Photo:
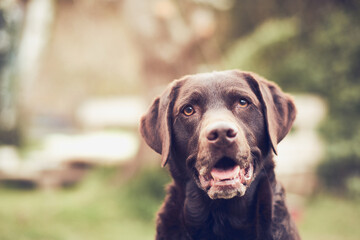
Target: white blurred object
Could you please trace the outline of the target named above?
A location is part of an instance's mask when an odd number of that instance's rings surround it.
[[[13,173],[17,171],[19,167],[20,163],[19,157],[15,147],[11,146],[1,146],[0,149],[0,171],[2,172],[9,173]]]
[[[275,158],[276,166],[275,170],[279,179],[283,182],[286,188],[295,192],[302,193],[310,193],[314,188],[316,184],[316,176],[315,172],[317,164],[321,161],[324,155],[324,144],[317,131],[317,127],[326,114],[326,104],[321,98],[314,95],[296,95],[294,98],[297,109],[297,116],[293,126],[293,131],[290,132],[278,146],[278,154]]]
[[[102,165],[118,165],[123,162],[131,160],[137,153],[139,146],[139,139],[135,133],[127,132],[92,132],[92,133],[73,135],[57,134],[51,135],[44,139],[44,144],[42,149],[28,153],[25,159],[20,160],[17,151],[15,147],[5,146],[0,146],[0,181],[17,182],[22,184],[25,182],[44,188],[51,188],[74,184],[81,180],[85,175],[91,166]]]
[[[137,97],[116,97],[118,98],[113,98],[95,99],[89,100],[82,105],[79,109],[77,113],[77,118],[79,122],[83,127],[94,128],[112,127],[116,126],[121,127],[137,127],[140,117],[145,111],[145,103],[141,98]]]
[[[42,155],[50,159],[63,162],[75,160],[79,159],[84,161],[91,162],[94,164],[117,164],[129,160],[137,153],[139,146],[139,141],[136,135],[137,134],[124,132],[119,133],[103,132],[96,132],[92,133],[88,133],[80,135],[68,135],[58,134],[49,136],[45,141]]]

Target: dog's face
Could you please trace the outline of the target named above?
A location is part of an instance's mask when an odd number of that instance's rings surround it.
[[[176,152],[185,153],[187,170],[191,170],[199,187],[206,191],[211,198],[230,198],[244,195],[254,176],[255,165],[261,153],[259,146],[265,146],[266,130],[260,102],[248,83],[232,76],[220,76],[214,74],[194,76],[182,85],[172,111],[174,140],[174,145]]]
[[[290,98],[280,91],[278,87],[268,82],[255,74],[236,71],[226,71],[188,76],[174,82],[161,97],[156,99],[147,114],[142,118],[141,127],[142,134],[147,142],[153,149],[162,154],[163,166],[169,160],[181,174],[195,180],[196,184],[213,199],[219,198],[228,199],[237,196],[243,196],[255,177],[260,168],[262,156],[273,149],[276,153],[276,145],[288,132],[295,117],[295,108]]]

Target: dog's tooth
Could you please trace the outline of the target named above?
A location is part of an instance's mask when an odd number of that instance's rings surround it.
[[[199,171],[199,174],[202,175],[206,175],[207,171],[207,168],[206,167],[202,167]]]
[[[240,171],[242,177],[243,176],[245,175],[245,169],[241,169],[241,173]]]
[[[248,180],[252,178],[253,172],[253,167],[254,166],[250,165],[247,173],[245,177],[246,180]]]
[[[240,166],[236,166],[235,171],[236,171],[235,174],[236,176],[241,170]]]

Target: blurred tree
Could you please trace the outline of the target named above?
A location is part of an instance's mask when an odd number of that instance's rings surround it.
[[[20,127],[18,119],[17,84],[15,80],[15,69],[14,64],[17,47],[22,21],[22,10],[20,5],[15,1],[4,1],[0,3],[0,144],[12,144],[19,145],[21,141],[20,132]]]
[[[257,1],[237,3],[233,10],[232,17],[236,23],[227,58],[228,66],[256,71],[279,83],[284,89],[295,92],[310,92],[319,94],[327,100],[329,107],[328,117],[321,127],[321,132],[328,146],[326,158],[319,168],[320,177],[328,187],[338,189],[346,189],[347,180],[355,175],[360,177],[360,153],[359,149],[360,141],[360,83],[359,79],[360,75],[360,2],[351,0],[293,1],[271,0],[262,5],[256,5]],[[248,53],[250,48],[252,54]]]
[[[145,85],[146,93],[149,94],[147,90],[149,87],[153,88],[167,83],[186,74],[192,73],[197,71],[197,66],[202,63],[208,63],[212,57],[207,56],[207,49],[201,46],[211,44],[212,40],[216,38],[215,34],[215,30],[220,31],[215,18],[216,9],[212,7],[189,0],[183,1],[161,0],[151,0],[147,1],[137,0],[125,0],[123,3],[123,13],[127,22],[133,38],[141,52],[142,66],[142,78]],[[219,54],[216,55],[216,49],[212,48],[211,54],[219,58]]]

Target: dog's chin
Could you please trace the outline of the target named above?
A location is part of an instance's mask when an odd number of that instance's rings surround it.
[[[254,175],[254,169],[253,165],[249,163],[246,167],[241,167],[237,164],[228,164],[226,159],[223,164],[217,164],[205,173],[199,174],[199,185],[203,190],[207,192],[208,196],[212,199],[230,199],[237,196],[241,197],[245,194],[247,189],[250,185],[253,179]]]
[[[245,194],[247,187],[244,185],[238,182],[234,182],[234,183],[223,185],[215,185],[210,187],[207,191],[208,196],[212,199],[230,199],[237,196],[241,197],[241,196],[245,195]]]

